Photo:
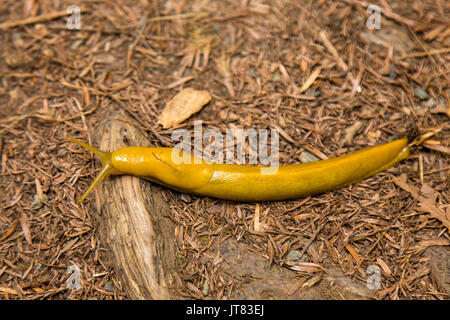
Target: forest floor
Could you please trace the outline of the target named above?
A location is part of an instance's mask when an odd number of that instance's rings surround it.
[[[231,240],[247,246],[268,265],[292,272],[294,281],[286,284],[288,294],[319,286],[333,269],[352,281],[366,283],[376,269],[381,276],[377,287],[371,291],[370,299],[448,299],[450,278],[449,230],[450,220],[449,164],[450,136],[450,1],[365,1],[361,0],[315,1],[204,0],[128,1],[5,1],[0,2],[0,299],[128,299],[120,277],[107,258],[107,250],[98,238],[98,213],[93,195],[81,205],[75,202],[87,188],[98,168],[90,155],[64,140],[69,137],[92,143],[92,131],[108,118],[108,109],[118,105],[155,146],[174,147],[171,136],[175,129],[193,130],[195,120],[202,120],[205,129],[216,129],[223,133],[232,128],[276,129],[280,134],[280,164],[303,162],[305,155],[324,159],[403,137],[414,137],[433,132],[428,141],[413,149],[410,157],[389,170],[357,184],[336,191],[297,200],[254,203],[222,201],[205,197],[187,196],[164,188],[163,192],[172,209],[171,219],[176,223],[177,294],[188,299],[229,299],[246,279],[225,271],[227,259],[209,259],[218,247]],[[156,122],[166,103],[184,87],[208,91],[213,99],[200,111],[175,127],[165,129]],[[68,289],[71,265],[81,270],[82,289]],[[339,295],[322,294],[313,298],[340,299]],[[72,4],[81,9],[79,21],[75,11],[66,11]],[[260,298],[282,298],[272,295]]]

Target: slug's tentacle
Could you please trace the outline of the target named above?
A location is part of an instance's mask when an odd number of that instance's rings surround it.
[[[93,182],[88,189],[84,194],[78,201],[80,203],[86,198],[99,182],[105,179],[109,176],[115,174],[121,174],[118,170],[114,168],[111,161],[111,157],[112,153],[102,151],[90,145],[84,143],[78,140],[68,137],[67,140],[74,143],[91,152],[95,154],[100,160],[102,164],[102,167]]]

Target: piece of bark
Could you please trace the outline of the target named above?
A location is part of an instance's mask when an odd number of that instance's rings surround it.
[[[171,299],[176,298],[172,275],[175,268],[174,262],[175,248],[173,240],[174,226],[170,218],[170,208],[163,198],[160,187],[142,179],[131,176],[112,176],[100,183],[97,189],[100,207],[98,209],[99,214],[98,219],[100,238],[102,242],[108,249],[108,258],[120,276],[126,292],[131,299]],[[149,141],[145,139],[140,131],[129,124],[118,120],[111,120],[98,127],[94,136],[95,144],[102,150],[110,152],[125,146],[150,146]]]
[[[182,122],[187,119],[192,115],[196,113],[202,109],[211,99],[211,95],[207,91],[201,90],[195,90],[192,88],[185,88],[176,95],[169,101],[160,115],[158,119],[158,123],[162,125],[166,129],[171,127]]]

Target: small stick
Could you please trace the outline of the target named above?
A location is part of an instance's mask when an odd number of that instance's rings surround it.
[[[423,187],[424,182],[423,173],[423,159],[422,154],[419,154],[419,172],[420,182]]]
[[[1,24],[0,25],[0,29],[7,29],[19,26],[21,26],[38,23],[53,20],[67,15],[71,15],[74,13],[70,11],[58,11],[60,12],[55,12],[25,19],[21,20],[12,21],[8,21]],[[82,13],[86,12],[86,10],[81,8],[80,13]]]
[[[207,12],[188,12],[190,13],[186,13],[171,15],[164,16],[154,17],[148,20],[150,22],[168,21],[173,20],[180,19],[199,18],[206,17],[210,14]]]
[[[346,64],[339,55],[337,51],[330,41],[328,39],[326,34],[323,30],[321,31],[320,31],[318,36],[319,36],[320,41],[324,44],[327,49],[333,56],[336,60],[337,64],[344,72],[348,72],[348,67]]]
[[[450,52],[450,47],[446,47],[448,48],[434,49],[423,52],[419,52],[408,54],[400,58],[400,60],[402,60],[406,58],[417,57],[422,57],[432,55],[436,55],[448,53]]]

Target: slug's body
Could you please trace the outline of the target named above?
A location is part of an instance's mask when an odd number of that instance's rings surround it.
[[[222,199],[246,201],[280,200],[296,198],[325,192],[355,183],[389,168],[409,156],[409,150],[406,138],[400,139],[381,145],[365,149],[330,159],[302,164],[282,165],[272,170],[266,170],[271,167],[209,163],[186,154],[180,155],[191,159],[179,164],[172,161],[174,148],[164,148],[125,147],[110,153],[104,152],[76,140],[68,139],[95,153],[101,159],[103,167],[93,183],[80,200],[81,201],[88,195],[98,182],[113,174],[129,174],[149,180],[182,192],[213,197]],[[178,154],[183,152],[176,149]]]

